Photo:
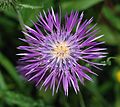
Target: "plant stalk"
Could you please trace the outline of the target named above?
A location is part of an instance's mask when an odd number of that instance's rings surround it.
[[[81,107],[86,107],[85,104],[81,91],[79,92],[80,102]]]
[[[16,5],[12,5],[15,12],[16,12],[18,19],[18,20],[23,31],[26,31],[23,20],[22,16],[17,6]]]

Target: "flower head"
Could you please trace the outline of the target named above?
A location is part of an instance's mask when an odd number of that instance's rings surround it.
[[[78,12],[71,12],[70,16],[69,17],[66,13],[65,20],[65,24],[61,24],[61,20],[58,15],[54,13],[53,9],[51,7],[51,10],[48,10],[48,16],[43,10],[44,16],[44,17],[40,14],[38,19],[38,23],[33,23],[36,30],[33,29],[27,26],[26,27],[27,31],[22,33],[26,34],[25,39],[20,39],[23,41],[29,44],[30,45],[24,46],[19,46],[18,49],[26,51],[25,52],[18,55],[23,55],[20,60],[21,64],[19,65],[19,69],[24,75],[28,80],[29,81],[34,81],[36,84],[36,86],[41,85],[41,87],[45,86],[45,90],[49,88],[48,87],[52,88],[53,92],[53,94],[55,90],[57,92],[60,86],[63,86],[64,91],[66,96],[67,94],[68,96],[68,88],[72,85],[76,93],[79,91],[79,88],[77,79],[79,79],[82,84],[84,84],[84,79],[86,79],[92,81],[92,78],[85,73],[87,72],[92,74],[96,74],[93,72],[88,68],[80,63],[82,61],[100,70],[99,65],[103,65],[103,64],[92,62],[93,59],[99,59],[105,57],[105,51],[104,53],[105,48],[100,48],[99,45],[105,43],[103,42],[97,42],[95,41],[103,36],[104,35],[96,36],[98,30],[94,30],[95,25],[89,28],[88,29],[89,24],[93,21],[93,17],[89,20],[84,20],[86,21],[82,22],[83,17],[83,13],[81,13],[80,17]]]

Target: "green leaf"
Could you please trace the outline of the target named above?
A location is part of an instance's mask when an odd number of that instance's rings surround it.
[[[10,7],[16,4],[16,0],[0,0],[0,7],[1,9],[5,9]]]
[[[36,6],[24,4],[18,4],[21,8],[25,8],[34,9],[39,9],[44,7],[42,6]]]
[[[63,1],[61,4],[61,8],[62,6],[63,11],[69,11],[73,9],[74,10],[80,10],[78,11],[84,10],[93,6],[94,5],[99,3],[103,1],[104,0],[70,0],[68,1]]]
[[[104,15],[111,24],[113,26],[117,29],[120,30],[120,17],[117,17],[114,12],[107,7],[104,7],[103,9],[103,13]]]
[[[37,16],[38,16],[42,9],[46,10],[50,8],[52,5],[53,7],[53,0],[49,1],[51,0],[47,0],[41,1],[43,0],[39,1],[41,0],[18,0],[18,2],[16,4],[17,10],[21,12],[20,13],[22,17],[24,24],[31,26],[33,25],[31,21],[31,20],[35,22],[37,21],[36,15]],[[16,13],[12,7],[9,7],[8,11],[7,9],[3,10],[0,11],[2,11],[9,16],[14,18],[16,19],[18,18]]]
[[[53,7],[53,2],[52,1],[54,0],[49,1],[51,0],[39,1],[41,0],[26,0],[26,1],[25,3],[24,1],[20,3],[24,3],[24,7],[27,6],[28,7],[32,6],[32,8],[24,8],[20,10],[21,14],[22,14],[23,20],[26,25],[32,26],[33,25],[31,21],[31,20],[35,22],[37,21],[36,15],[37,16],[38,16],[41,10],[42,9],[46,10],[47,9],[51,7],[52,5]],[[38,8],[39,7],[37,6],[42,7],[44,8]]]
[[[0,70],[0,90],[6,90],[7,88],[7,86],[5,82],[2,74]]]
[[[1,52],[0,55],[0,63],[6,70],[7,72],[8,70],[9,75],[14,79],[17,84],[21,87],[23,86],[19,76],[15,68],[12,64],[7,58],[8,57],[5,57]]]
[[[101,41],[105,41],[106,43],[112,45],[110,44],[115,45],[117,44],[117,39],[114,37],[116,36],[115,32],[111,32],[113,31],[107,26],[102,24],[100,25],[99,25],[101,32],[99,33],[104,34],[104,37],[101,38]]]
[[[10,17],[16,19],[17,19],[17,17],[16,13],[12,7],[8,7],[10,8],[8,9],[1,10],[0,8],[0,12],[5,12],[3,13]]]
[[[36,101],[35,101],[29,97],[13,92],[9,91],[1,91],[0,89],[0,93],[1,97],[3,100],[4,101],[11,105],[11,104],[14,105],[12,104],[17,105],[21,107],[45,107],[43,101],[42,100]]]

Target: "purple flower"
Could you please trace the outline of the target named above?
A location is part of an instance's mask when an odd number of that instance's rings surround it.
[[[48,10],[48,16],[43,10],[44,16],[44,17],[40,14],[38,19],[38,23],[33,22],[35,29],[35,30],[27,26],[25,26],[27,31],[23,32],[26,36],[25,35],[25,39],[20,39],[23,41],[29,44],[29,45],[24,46],[20,46],[17,48],[24,51],[24,52],[17,55],[22,55],[21,60],[20,58],[19,70],[28,80],[29,81],[34,81],[36,84],[36,86],[41,85],[41,87],[45,86],[45,90],[47,90],[49,86],[51,90],[52,89],[54,95],[55,90],[57,93],[59,88],[62,85],[66,96],[67,94],[68,96],[68,90],[71,85],[74,89],[76,93],[80,90],[79,89],[77,78],[78,78],[83,85],[85,79],[92,81],[91,77],[87,75],[89,73],[97,75],[88,68],[84,66],[86,65],[81,64],[81,62],[85,62],[85,63],[98,69],[100,69],[99,66],[103,65],[105,65],[100,63],[92,62],[92,60],[97,59],[104,58],[106,53],[106,52],[103,51],[107,49],[105,48],[100,48],[100,45],[104,43],[105,42],[97,42],[95,41],[103,36],[104,35],[96,36],[98,30],[94,30],[95,25],[91,27],[88,27],[93,20],[93,18],[86,20],[82,22],[83,18],[83,13],[81,13],[80,17],[78,12],[71,12],[70,16],[69,17],[66,13],[65,17],[65,21],[63,25],[61,22],[61,17],[60,19],[57,13],[56,15],[51,7],[51,10]]]

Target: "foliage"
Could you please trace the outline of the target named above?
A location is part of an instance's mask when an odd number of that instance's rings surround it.
[[[0,107],[57,107],[80,107],[80,106],[84,107],[84,104],[81,104],[81,97],[84,99],[86,107],[120,107],[120,84],[116,77],[116,73],[120,70],[120,0],[0,0]],[[94,82],[92,83],[86,81],[85,87],[80,84],[81,93],[82,91],[82,96],[80,93],[76,95],[72,89],[69,90],[69,96],[65,98],[63,91],[59,90],[59,91],[56,95],[52,96],[50,91],[44,92],[44,90],[40,90],[35,87],[33,83],[28,83],[19,73],[16,69],[17,62],[18,58],[15,54],[19,52],[15,48],[24,42],[22,42],[17,39],[25,36],[21,32],[21,30],[25,30],[23,24],[29,25],[29,26],[33,27],[31,20],[35,22],[37,21],[36,17],[38,17],[39,13],[44,9],[46,12],[51,6],[59,12],[59,6],[62,12],[62,17],[66,12],[69,14],[71,10],[76,10],[80,12],[84,11],[85,15],[85,18],[90,18],[93,16],[95,20],[95,24],[97,21],[97,27],[100,28],[100,34],[106,35],[100,40],[106,42],[106,46],[104,46],[108,48],[108,58],[104,61],[107,65],[103,67],[103,71],[93,70],[100,76],[96,77],[93,77]]]

